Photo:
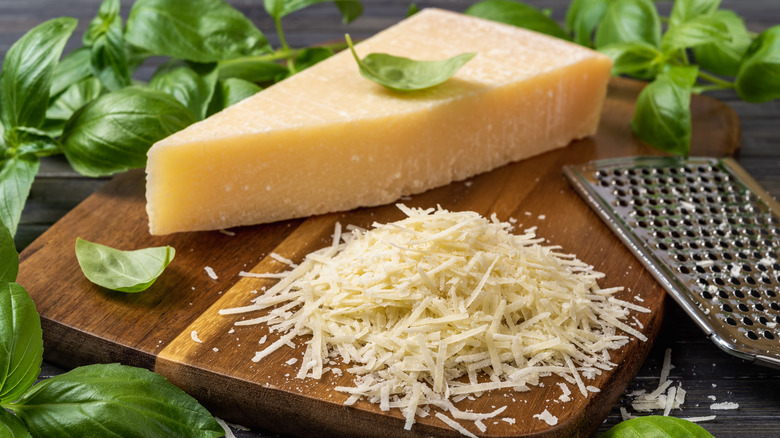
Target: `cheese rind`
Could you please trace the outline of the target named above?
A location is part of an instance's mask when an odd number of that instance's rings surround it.
[[[451,12],[429,8],[355,46],[360,57],[377,51],[417,59],[444,59],[467,51],[478,54],[452,78],[437,87],[413,93],[395,93],[361,77],[351,53],[342,52],[154,145],[149,151],[147,167],[147,206],[152,234],[225,228],[281,220],[392,202],[401,196],[418,193],[568,144],[571,140],[594,134],[597,128],[611,66],[611,59],[592,50],[529,31]]]

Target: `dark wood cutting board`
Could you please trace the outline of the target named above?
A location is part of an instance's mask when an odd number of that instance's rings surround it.
[[[261,337],[276,338],[264,326],[232,327],[236,317],[218,315],[218,309],[247,305],[254,292],[272,281],[241,277],[239,271],[274,272],[287,268],[269,256],[271,251],[298,262],[311,251],[328,245],[335,222],[369,227],[374,221],[384,222],[402,219],[402,213],[391,205],[231,230],[235,235],[214,231],[155,237],[148,234],[144,192],[144,173],[136,171],[120,175],[80,204],[23,251],[18,282],[28,289],[41,315],[46,359],[67,368],[92,363],[118,362],[153,369],[201,401],[215,415],[232,422],[271,431],[304,436],[458,436],[457,432],[432,416],[420,418],[411,431],[404,431],[400,411],[384,412],[367,401],[344,407],[345,395],[332,387],[351,384],[350,374],[325,377],[321,381],[296,379],[297,366],[285,363],[292,357],[301,358],[304,347],[300,339],[296,349],[284,348],[258,363],[251,362]],[[635,314],[650,342],[634,340],[611,355],[616,368],[587,383],[601,390],[585,398],[574,388],[571,402],[559,403],[558,379],[551,377],[528,392],[493,391],[459,407],[483,413],[508,404],[501,417],[513,417],[516,422],[487,421],[488,431],[482,434],[471,423],[461,423],[475,434],[497,437],[588,436],[598,427],[645,359],[663,318],[664,292],[638,262],[568,185],[561,172],[563,165],[610,157],[659,154],[633,138],[628,125],[641,83],[615,78],[611,83],[598,134],[555,151],[411,197],[405,204],[425,208],[438,205],[451,210],[473,210],[487,216],[495,212],[500,220],[517,219],[519,228],[537,227],[537,234],[605,273],[601,287],[625,286],[618,298],[637,303],[637,295],[651,312]],[[173,263],[149,290],[136,294],[115,293],[91,284],[80,272],[73,249],[77,236],[124,250],[170,244],[177,250]],[[693,98],[693,155],[732,156],[739,150],[740,129],[736,114],[725,105],[708,97]],[[560,420],[554,427],[532,416],[546,409]],[[213,280],[204,268],[211,267],[219,278]],[[196,330],[202,344],[192,340],[191,331]]]

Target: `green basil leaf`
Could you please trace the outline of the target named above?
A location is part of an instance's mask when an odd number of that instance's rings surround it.
[[[691,91],[697,76],[698,68],[694,66],[672,66],[657,76],[655,80],[646,86],[640,93],[638,97],[635,111],[631,125],[634,132],[640,139],[659,149],[676,154],[685,156],[689,155],[691,134],[691,120],[690,109]]]
[[[731,39],[720,38],[694,48],[694,56],[696,61],[702,69],[724,76],[736,76],[743,56],[752,41],[752,37],[749,33],[742,18],[730,10],[719,10],[712,14],[712,18],[720,21],[726,29],[725,35]]]
[[[483,0],[471,6],[464,12],[465,14],[532,30],[566,40],[571,39],[567,33],[551,18],[541,11],[531,6],[516,1],[508,0]]]
[[[206,117],[207,107],[212,98],[218,77],[215,63],[210,64],[186,65],[176,62],[165,64],[158,69],[149,83],[150,87],[164,92],[172,96],[189,110],[197,119],[201,120]]]
[[[21,421],[14,415],[4,409],[0,409],[0,436],[8,438],[31,438],[32,436]]]
[[[371,80],[394,91],[403,92],[421,90],[441,84],[450,78],[464,65],[476,55],[475,53],[464,53],[444,60],[428,61],[421,61],[380,53],[371,53],[361,60],[356,52],[349,35],[345,35],[348,45],[359,67],[359,71],[364,78]]]
[[[144,167],[146,162],[146,153],[153,143],[195,122],[195,116],[185,107],[168,94],[148,88],[131,86],[106,94],[91,102],[75,113],[65,126],[61,142],[68,161],[75,170],[86,176],[104,176],[134,168]]]
[[[15,401],[34,384],[39,374],[42,361],[43,345],[40,319],[33,302],[23,287],[15,283],[1,283],[0,288],[0,403],[6,404]]]
[[[269,50],[268,42],[262,33],[246,16],[223,0],[139,0],[134,3],[126,24],[125,38],[127,42],[156,54],[197,62],[208,63],[226,59],[259,54]]]
[[[67,40],[77,25],[75,18],[63,17],[47,21],[35,27],[18,40],[7,52],[0,75],[0,114],[7,134],[10,129],[17,126],[39,127],[43,123],[55,68]]]
[[[19,418],[25,423],[34,436],[58,437],[63,436],[72,437],[93,436],[131,438],[138,437],[222,437],[226,433],[209,412],[194,399],[159,375],[145,369],[115,364],[98,364],[79,367],[38,383],[11,407]]]
[[[94,73],[109,90],[116,90],[130,85],[130,75],[124,41],[122,21],[119,15],[120,7],[120,0],[104,0],[101,5],[97,16],[91,22],[84,36],[85,45],[91,46],[91,65]]]
[[[596,27],[605,15],[608,4],[608,0],[573,0],[570,4],[565,17],[566,27],[573,33],[575,42],[581,45],[590,47],[593,34]]]
[[[73,84],[83,80],[92,76],[91,59],[91,50],[87,47],[81,47],[66,55],[57,65],[54,71],[50,93],[50,97],[55,97],[65,90]]]
[[[322,47],[310,47],[312,48],[307,48],[300,52],[295,58],[293,64],[293,70],[296,72],[300,72],[334,55],[334,51],[328,48]]]
[[[7,282],[15,282],[18,274],[19,257],[15,245],[13,237],[8,229],[0,219],[0,284]]]
[[[649,44],[642,42],[626,42],[611,44],[598,50],[613,59],[613,63],[612,74],[616,76],[625,74],[644,79],[652,79],[655,75],[656,69],[662,61],[662,53],[655,47]]]
[[[355,0],[263,0],[263,4],[265,9],[272,18],[279,20],[285,16],[296,11],[303,9],[314,4],[329,2],[334,3],[341,13],[342,17],[344,23],[348,23],[356,19],[361,15],[363,10],[361,1]]]
[[[262,88],[251,82],[236,78],[229,78],[227,79],[219,80],[212,100],[209,105],[208,115],[211,115],[224,109],[259,92]]]
[[[661,35],[661,21],[655,6],[651,0],[614,0],[609,5],[604,16],[599,24],[595,37],[595,47],[600,48],[610,44],[622,42],[644,42],[657,47],[660,45]]]
[[[251,82],[258,83],[275,82],[278,78],[288,76],[289,70],[284,66],[275,62],[270,62],[249,57],[220,61],[218,64],[218,71],[219,79],[236,78]]]
[[[669,28],[662,38],[661,48],[665,51],[672,51],[684,48],[691,48],[716,41],[726,41],[730,39],[726,25],[716,18],[712,16],[697,16],[676,26]]]
[[[744,56],[736,78],[736,89],[740,97],[747,102],[763,102],[780,98],[780,24],[763,31],[749,46]]]
[[[175,254],[175,249],[169,246],[148,248],[131,251],[124,251],[77,238],[75,249],[78,262],[85,276],[93,283],[111,290],[122,292],[133,293],[146,290],[153,284],[172,260]]]
[[[13,129],[18,133],[17,137],[20,143],[15,154],[20,157],[27,155],[41,157],[58,154],[62,152],[59,142],[52,137],[48,132],[40,129],[24,127],[18,127]]]
[[[713,438],[713,436],[703,428],[696,424],[686,420],[674,417],[652,415],[632,419],[621,422],[597,438],[622,438],[651,437],[664,438],[677,437],[700,438]]]
[[[102,94],[104,90],[100,80],[94,77],[88,77],[70,85],[65,91],[53,99],[46,112],[46,119],[57,120],[68,120],[76,111]]]
[[[21,155],[0,161],[0,219],[6,226],[12,235],[15,235],[21,216],[22,211],[29,193],[33,180],[39,169],[39,161],[36,156],[25,155]]]
[[[686,22],[696,17],[714,13],[720,6],[721,0],[675,0],[673,6],[669,19],[669,23],[670,27],[674,27]]]

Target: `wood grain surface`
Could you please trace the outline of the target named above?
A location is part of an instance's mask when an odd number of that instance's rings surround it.
[[[273,252],[298,262],[307,254],[328,244],[335,222],[369,227],[373,221],[386,222],[402,219],[402,214],[393,204],[258,226],[236,228],[234,236],[215,231],[155,237],[148,234],[142,171],[123,173],[66,215],[22,252],[19,279],[33,297],[42,319],[46,359],[67,368],[90,363],[120,362],[153,369],[204,403],[217,416],[238,423],[296,435],[323,434],[337,436],[457,436],[456,432],[434,417],[421,418],[411,431],[404,431],[400,411],[381,412],[378,407],[362,400],[350,408],[343,405],[347,395],[332,390],[334,386],[350,384],[352,375],[303,380],[293,378],[297,370],[285,361],[302,357],[303,341],[294,349],[282,349],[256,365],[251,361],[261,337],[277,338],[263,326],[233,327],[236,318],[218,315],[218,310],[248,304],[254,292],[269,281],[238,276],[240,271],[273,272],[286,268],[268,255]],[[603,287],[625,286],[619,297],[632,302],[637,295],[652,313],[635,315],[651,342],[633,341],[611,355],[618,367],[588,383],[602,390],[586,398],[575,392],[570,403],[556,403],[559,379],[548,378],[530,392],[493,391],[475,401],[462,401],[461,408],[485,412],[508,403],[504,416],[517,419],[515,424],[499,421],[490,424],[486,436],[532,436],[587,435],[597,428],[642,364],[662,323],[665,301],[662,289],[568,186],[561,172],[562,166],[600,158],[657,153],[633,138],[627,127],[641,83],[615,78],[611,83],[598,134],[549,153],[411,197],[406,204],[426,208],[438,205],[451,210],[472,210],[488,216],[494,213],[501,219],[517,218],[524,228],[537,226],[538,234],[606,274]],[[77,237],[127,250],[168,244],[177,249],[176,257],[163,276],[146,292],[135,294],[112,292],[91,284],[80,272],[73,249]],[[698,96],[693,103],[695,154],[721,156],[733,155],[739,148],[739,123],[733,111],[716,100]],[[560,420],[554,428],[532,417],[547,409]],[[205,268],[211,267],[219,278],[211,279]],[[193,330],[203,342],[192,341]],[[273,421],[281,416],[291,421]]]

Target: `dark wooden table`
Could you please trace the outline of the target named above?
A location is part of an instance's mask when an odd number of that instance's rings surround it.
[[[642,369],[627,389],[627,393],[637,390],[652,391],[657,387],[665,350],[671,349],[671,379],[688,391],[682,410],[672,410],[672,415],[682,417],[717,415],[717,419],[700,424],[717,437],[780,437],[780,371],[757,366],[727,355],[710,342],[674,302],[668,299],[668,310],[661,334]],[[72,171],[63,158],[45,159],[23,215],[16,239],[18,248],[22,249],[79,202],[103,184],[106,180],[84,178]],[[737,161],[776,198],[780,197],[780,102],[749,104],[742,102],[731,91],[710,94],[729,104],[739,115],[742,128],[742,147]],[[356,38],[367,37],[403,18],[409,5],[407,1],[366,0],[364,16],[345,27],[332,4],[321,4],[285,17],[284,24],[290,45],[295,47],[341,38],[346,31]],[[72,49],[97,10],[100,0],[0,0],[0,55],[4,55],[12,43],[33,26],[49,18],[66,15],[79,18],[78,36],[72,38],[66,51]],[[759,32],[780,22],[780,0],[724,0],[721,6],[735,11],[744,17],[750,31]],[[272,22],[265,13],[260,0],[231,0],[241,10],[265,32],[272,43],[276,43]],[[551,10],[553,18],[562,21],[569,0],[535,1],[527,2]],[[457,0],[417,1],[419,7],[430,6],[462,11],[473,2]],[[635,414],[627,397],[623,397],[599,431],[604,431],[621,421],[620,406]],[[736,410],[709,410],[714,398],[719,402],[733,402],[740,405]],[[64,371],[44,362],[41,379]],[[242,437],[269,436],[262,431],[233,430],[236,435]],[[125,18],[132,2],[124,1],[122,11]],[[669,2],[659,5],[662,12],[669,11]]]

